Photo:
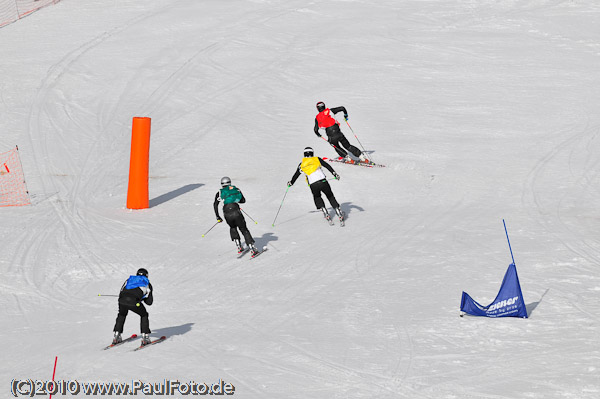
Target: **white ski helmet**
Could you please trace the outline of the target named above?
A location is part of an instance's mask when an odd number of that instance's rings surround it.
[[[313,148],[309,147],[306,147],[304,150],[304,157],[312,157],[314,156],[314,152]]]
[[[231,179],[228,177],[226,176],[221,179],[221,186],[224,187],[230,185],[231,185]]]

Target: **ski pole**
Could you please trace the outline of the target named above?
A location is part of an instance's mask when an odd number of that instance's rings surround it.
[[[273,228],[274,226],[274,224],[282,207],[284,201],[288,192],[290,187],[288,186],[285,193],[281,203],[274,220],[272,224]]]
[[[506,234],[507,239],[510,252],[513,263],[514,266],[515,262],[511,246],[507,230],[505,221],[503,218],[503,222]]]
[[[357,141],[361,147],[364,153],[366,153],[366,151],[364,147],[358,138],[356,134],[349,124],[347,119],[345,117],[344,119],[345,121],[348,126],[352,132]],[[370,155],[369,158],[371,158]]]
[[[203,234],[202,233],[202,237],[203,237],[211,231],[216,225],[220,223],[218,220],[210,229]]]
[[[258,224],[258,222],[257,222],[246,212],[241,208],[239,209],[247,216],[256,224]]]
[[[119,295],[107,294],[98,294],[99,297],[103,296],[104,297],[119,297]]]
[[[344,157],[348,155],[347,151],[346,151],[343,149],[338,147],[331,143],[326,139],[324,137],[320,136],[323,140],[327,141],[328,143],[329,144],[337,151],[341,152],[345,154]]]

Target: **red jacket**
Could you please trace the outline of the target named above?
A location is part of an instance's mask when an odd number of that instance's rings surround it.
[[[347,115],[347,111],[345,107],[341,106],[340,107],[328,108],[318,113],[315,119],[314,131],[317,136],[320,136],[319,132],[319,128],[325,128],[328,135],[332,131],[336,129],[339,131],[339,124],[333,116],[339,112],[343,112],[346,117]],[[336,126],[333,128],[331,127]]]
[[[326,109],[320,112],[316,117],[317,122],[319,128],[327,128],[332,126],[335,124],[339,124],[336,119],[332,116],[331,111],[328,107]]]

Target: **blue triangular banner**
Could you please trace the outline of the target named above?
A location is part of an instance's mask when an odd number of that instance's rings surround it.
[[[528,317],[515,265],[511,263],[506,272],[498,294],[492,303],[487,306],[483,306],[471,298],[467,293],[463,291],[461,302],[461,311],[474,316],[499,317],[517,317],[526,318]]]

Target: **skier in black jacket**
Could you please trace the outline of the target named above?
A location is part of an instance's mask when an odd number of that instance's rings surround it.
[[[113,344],[121,342],[124,325],[129,310],[141,316],[140,325],[142,336],[142,345],[150,344],[150,339],[149,316],[143,302],[150,306],[153,302],[153,289],[148,278],[148,270],[141,268],[137,271],[135,276],[130,276],[121,288],[118,300],[119,311],[113,331],[114,333]]]
[[[346,108],[343,106],[331,108],[332,109],[327,108],[323,102],[318,102],[316,106],[318,111],[319,112],[315,118],[314,132],[318,137],[322,137],[318,130],[323,127],[328,137],[328,142],[333,145],[338,155],[346,161],[352,161],[347,153],[341,146],[345,148],[362,162],[369,163],[369,161],[358,148],[350,144],[348,140],[340,130],[339,123],[332,115],[340,112],[344,112],[344,118],[348,120],[348,114]]]

